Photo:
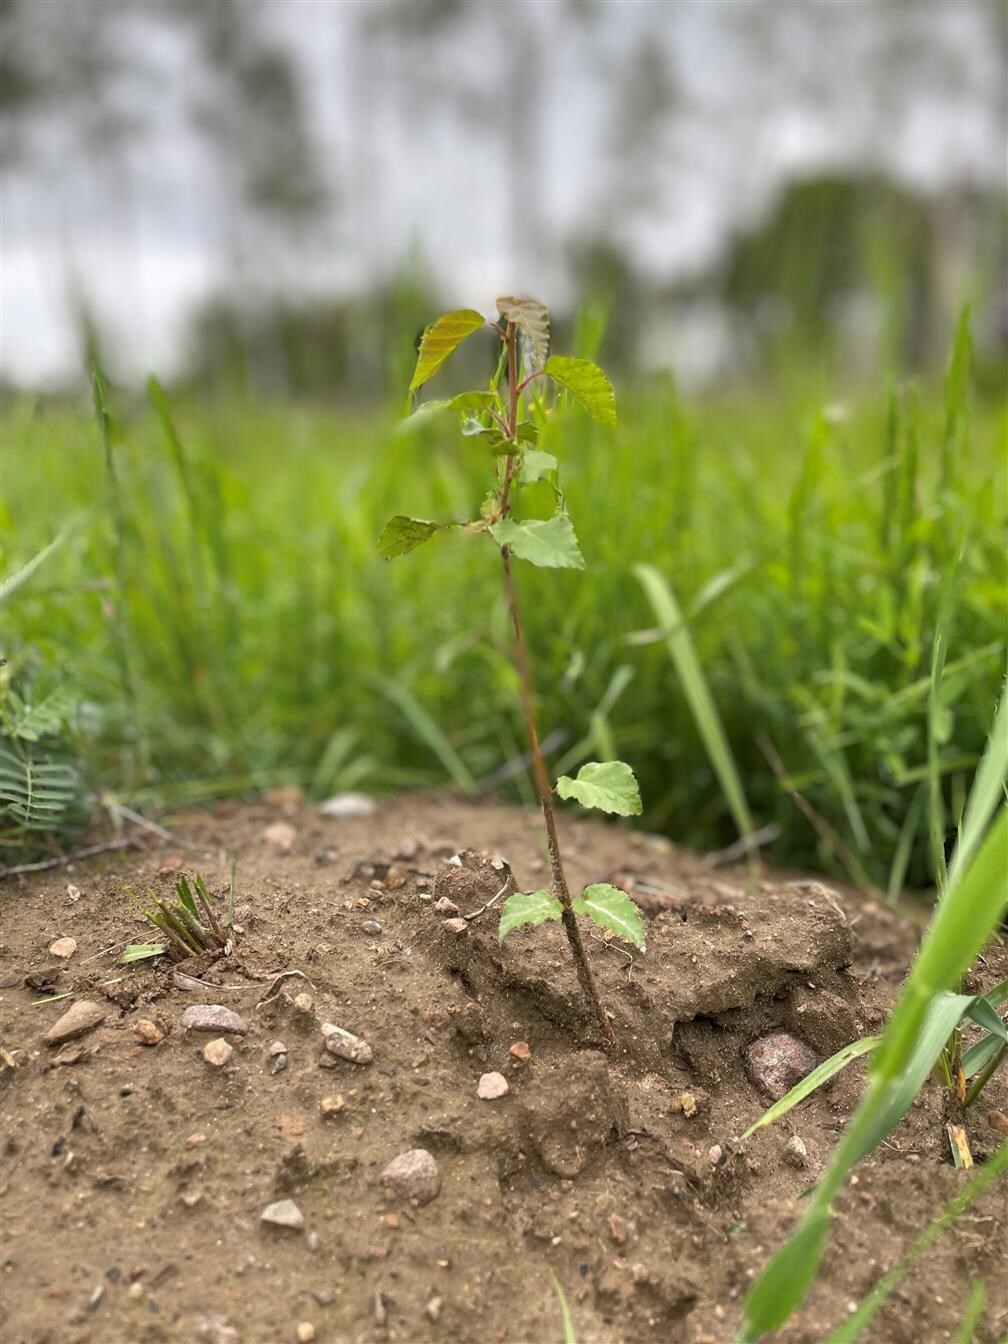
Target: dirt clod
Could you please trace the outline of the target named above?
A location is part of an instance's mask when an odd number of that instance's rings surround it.
[[[64,960],[71,958],[77,950],[77,941],[71,937],[63,937],[55,940],[50,946],[48,950],[51,955]]]

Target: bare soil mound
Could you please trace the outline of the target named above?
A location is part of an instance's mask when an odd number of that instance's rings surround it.
[[[516,808],[403,797],[364,817],[328,818],[282,793],[269,805],[176,817],[176,838],[4,883],[0,974],[3,1052],[4,1344],[206,1341],[216,1344],[338,1343],[551,1344],[564,1336],[551,1270],[569,1298],[579,1344],[720,1344],[733,1338],[746,1286],[787,1232],[863,1088],[859,1064],[743,1148],[733,1140],[811,1064],[881,1025],[917,942],[916,924],[852,892],[718,868],[660,839],[570,817],[561,823],[571,884],[615,879],[632,891],[648,916],[646,955],[583,926],[618,1045],[606,1051],[587,1013],[560,928],[525,929],[498,946],[494,906],[461,925],[500,891],[503,856],[523,890],[543,884],[538,818]],[[778,1338],[821,1342],[965,1179],[950,1163],[944,1125],[956,1103],[934,1085],[842,1193],[826,1268],[805,1309]],[[909,1344],[953,1338],[972,1279],[985,1277],[990,1292],[979,1344],[1002,1340],[1008,1321],[1008,1285],[1002,1273],[1008,1198],[996,1187],[945,1235],[871,1325],[873,1343]],[[237,947],[229,958],[119,965],[124,943],[149,938],[130,893],[169,892],[179,870],[203,873],[222,910],[235,857]],[[1008,1108],[1008,1084],[998,1077],[964,1120],[978,1162],[997,1145],[987,1114]],[[64,1012],[84,1000],[81,1032],[62,1043],[46,1038]],[[981,964],[977,990],[1008,974],[1001,949]],[[68,959],[48,952],[57,938],[77,941]]]

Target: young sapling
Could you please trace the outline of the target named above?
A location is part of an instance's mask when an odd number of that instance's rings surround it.
[[[439,414],[459,419],[462,434],[494,460],[494,480],[476,521],[437,522],[398,515],[389,520],[377,541],[379,553],[389,559],[408,553],[438,533],[453,528],[489,537],[498,549],[502,565],[505,595],[514,635],[514,649],[535,787],[543,817],[551,871],[551,889],[514,893],[502,905],[499,927],[500,941],[516,928],[561,919],[584,993],[607,1040],[614,1040],[612,1025],[602,1005],[576,917],[580,913],[643,950],[645,945],[644,925],[637,907],[626,893],[606,883],[590,884],[577,898],[572,897],[564,871],[555,820],[554,796],[622,816],[641,813],[638,785],[630,766],[617,760],[584,764],[574,779],[563,775],[552,785],[542,751],[536,722],[534,684],[512,564],[516,558],[540,568],[585,568],[583,557],[557,480],[558,458],[536,446],[550,413],[539,390],[549,382],[599,422],[616,427],[615,393],[602,370],[589,360],[549,355],[549,312],[542,304],[530,299],[499,298],[497,321],[489,321],[473,309],[444,313],[424,332],[409,390],[410,400],[470,334],[490,326],[502,343],[497,368],[486,389],[424,403],[407,418],[406,426]],[[522,517],[516,505],[525,487],[546,481],[553,489],[554,505],[550,518]]]

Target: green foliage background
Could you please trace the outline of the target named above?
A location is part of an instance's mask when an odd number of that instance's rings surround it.
[[[1005,664],[1005,406],[985,401],[971,409],[968,350],[962,340],[946,392],[896,389],[838,408],[809,380],[685,405],[667,379],[619,389],[620,427],[614,433],[573,412],[553,417],[539,447],[558,456],[589,573],[520,573],[545,732],[566,733],[550,764],[558,775],[597,755],[631,761],[646,799],[643,823],[693,845],[720,846],[735,838],[731,817],[633,566],[645,560],[662,572],[685,614],[757,823],[777,823],[776,861],[861,872],[884,886],[931,882],[929,779],[941,778],[941,822],[952,830],[989,730]],[[398,435],[391,416],[321,407],[126,400],[113,396],[109,472],[99,432],[83,405],[56,409],[17,402],[4,414],[4,530],[8,573],[65,530],[65,540],[21,588],[6,614],[5,647],[12,682],[72,687],[90,781],[133,800],[182,804],[295,780],[316,796],[351,787],[382,791],[450,784],[469,792],[524,750],[507,621],[488,542],[449,531],[402,565],[380,561],[373,546],[384,520],[407,498],[416,516],[459,521],[478,516],[487,466],[482,449],[436,422]],[[799,811],[768,764],[768,744],[780,754],[788,779],[827,825],[820,834]],[[939,628],[945,669],[934,693],[931,676]]]

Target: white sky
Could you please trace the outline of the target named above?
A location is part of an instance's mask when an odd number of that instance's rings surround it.
[[[403,54],[386,37],[367,46],[359,35],[368,0],[269,0],[271,20],[295,53],[304,76],[313,134],[342,208],[318,247],[269,257],[277,288],[344,290],[364,285],[377,268],[389,269],[411,248],[427,261],[449,300],[489,309],[499,292],[535,292],[552,303],[564,298],[563,239],[591,228],[629,238],[642,262],[664,277],[708,259],[733,226],[759,209],[786,176],[819,165],[872,159],[926,186],[1004,177],[1004,137],[992,129],[991,99],[1004,75],[1004,54],[992,51],[975,6],[960,0],[919,0],[939,48],[963,59],[971,80],[936,81],[925,70],[903,114],[880,117],[878,98],[846,72],[838,100],[830,33],[842,33],[848,51],[870,51],[879,38],[873,0],[829,0],[819,7],[823,27],[784,32],[763,65],[734,41],[724,21],[731,11],[810,6],[806,0],[604,0],[591,42],[573,20],[558,25],[557,0],[484,0],[472,22],[426,44],[419,58],[432,84],[461,83],[491,93],[502,76],[501,44],[520,18],[540,52],[542,125],[535,159],[519,186],[539,201],[542,235],[518,258],[510,241],[507,160],[499,135],[408,91],[418,52]],[[0,372],[24,384],[39,385],[71,375],[80,362],[71,318],[73,288],[80,286],[110,337],[118,370],[139,377],[154,368],[168,377],[180,366],[187,318],[229,271],[216,169],[185,125],[181,101],[193,76],[186,47],[168,26],[148,22],[135,37],[157,71],[155,87],[143,82],[129,94],[153,124],[128,164],[110,177],[79,161],[66,127],[55,123],[42,133],[29,165],[0,179]],[[670,130],[649,162],[659,206],[630,229],[607,183],[605,144],[614,108],[611,73],[645,36],[663,48],[694,111]]]

